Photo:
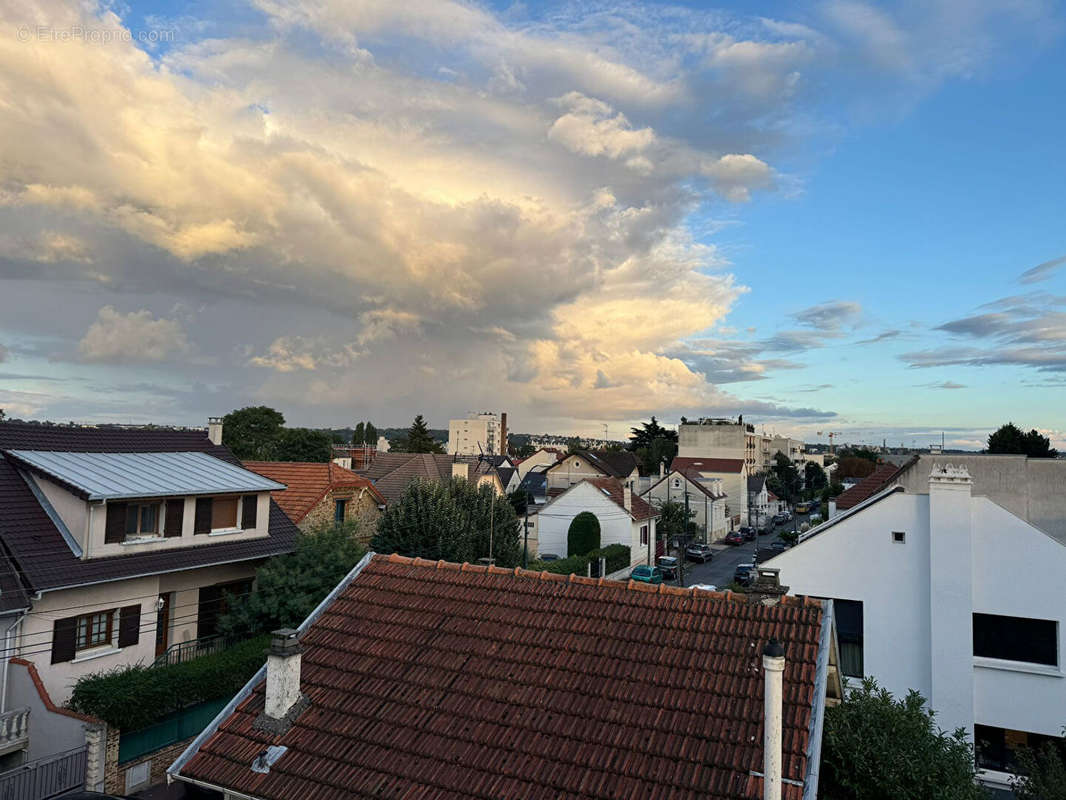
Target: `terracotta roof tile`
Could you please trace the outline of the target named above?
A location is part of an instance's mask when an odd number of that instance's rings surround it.
[[[285,484],[287,489],[272,492],[272,496],[284,512],[295,522],[299,523],[331,489],[354,488],[365,488],[372,492],[377,502],[385,504],[385,499],[369,479],[332,462],[289,462],[245,461],[243,466],[256,473]]]
[[[624,488],[619,480],[612,478],[597,478],[585,480],[608,494],[612,501],[624,509]],[[659,516],[660,512],[635,493],[631,495],[631,514],[636,520],[641,520]]]
[[[783,776],[791,781],[805,781],[816,671],[823,611],[819,602],[789,596],[775,608],[748,603],[731,594],[413,559],[376,555],[303,635],[302,689],[312,702],[284,735],[270,735],[251,726],[264,707],[264,685],[259,685],[182,766],[179,775],[267,800],[302,798],[483,798],[487,800],[650,798],[758,798],[762,760],[763,679],[760,650],[771,635],[785,646]],[[252,759],[270,744],[289,748],[265,775],[251,772]],[[803,787],[785,783],[784,800],[801,799]]]
[[[836,506],[839,511],[849,509],[868,499],[889,485],[902,470],[903,468],[891,463],[878,464],[872,473],[855,485],[841,494],[836,499]]]

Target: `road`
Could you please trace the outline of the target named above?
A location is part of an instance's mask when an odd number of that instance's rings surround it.
[[[722,590],[732,582],[736,567],[742,563],[754,562],[756,545],[765,548],[774,540],[781,531],[793,529],[793,522],[779,525],[775,533],[757,537],[756,541],[735,546],[725,545],[711,545],[715,550],[714,560],[704,563],[686,561],[683,578],[685,587],[697,584],[711,584]],[[806,516],[798,515],[796,521],[796,527],[806,520]]]

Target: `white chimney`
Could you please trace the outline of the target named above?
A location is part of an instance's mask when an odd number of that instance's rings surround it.
[[[660,478],[665,477],[666,467],[666,463],[664,459],[659,465],[659,474]]]
[[[453,462],[452,467],[452,478],[458,478],[469,479],[469,465],[465,462]]]
[[[623,488],[623,505],[626,511],[631,512],[632,510],[632,489],[629,483],[626,483]]]
[[[215,445],[221,445],[222,441],[223,421],[221,417],[209,417],[208,424],[208,440]]]
[[[837,514],[836,498],[830,498],[828,502],[828,518],[831,519],[835,517]]]
[[[763,796],[764,800],[780,800],[782,793],[782,736],[784,649],[775,639],[771,639],[763,649],[764,684],[764,743]]]
[[[266,716],[275,720],[283,720],[301,700],[301,659],[302,647],[299,641],[298,631],[287,628],[272,631],[271,645],[267,653],[267,670],[265,708]]]

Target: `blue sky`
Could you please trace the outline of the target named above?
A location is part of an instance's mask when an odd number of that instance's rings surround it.
[[[1036,0],[1005,2],[704,4],[383,2],[302,4],[285,0],[216,3],[91,5],[38,0],[3,9],[0,92],[17,100],[0,111],[0,137],[12,144],[0,170],[0,405],[15,417],[193,424],[249,402],[274,405],[294,424],[405,423],[418,412],[437,425],[470,409],[508,410],[515,430],[620,434],[639,418],[737,414],[814,442],[829,429],[856,440],[924,443],[935,439],[973,448],[1006,419],[1045,430],[1061,447],[1066,429],[1060,399],[1066,379],[1066,255],[1062,194],[1066,56],[1063,8]],[[64,41],[22,34],[40,27],[131,33],[130,41]],[[140,32],[173,31],[165,43],[139,43]],[[1043,263],[1039,281],[1020,277]]]

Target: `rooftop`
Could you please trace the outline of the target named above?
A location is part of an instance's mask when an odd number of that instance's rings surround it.
[[[828,654],[827,618],[819,601],[786,596],[778,606],[757,605],[733,594],[395,557],[365,558],[317,617],[304,624],[301,687],[311,703],[284,735],[274,735],[252,727],[264,707],[263,672],[172,766],[170,773],[266,800],[355,798],[514,799],[758,798],[761,794],[763,695],[762,648],[773,637],[785,648],[783,743],[783,800],[799,800],[811,776],[813,715],[823,707],[817,684]],[[251,771],[256,756],[271,745],[288,748],[265,775]]]
[[[284,488],[273,493],[273,497],[292,521],[298,522],[319,503],[331,489],[366,489],[372,493],[378,503],[385,503],[385,499],[368,478],[331,462],[291,462],[245,461],[243,466],[253,472],[284,484]]]
[[[671,464],[671,469],[684,472],[692,471],[739,474],[743,471],[745,463],[744,459],[694,457],[679,457],[674,458]]]
[[[905,468],[891,463],[878,464],[872,473],[864,478],[858,483],[839,495],[836,499],[836,509],[841,510],[849,509],[868,499],[886,488]]]

